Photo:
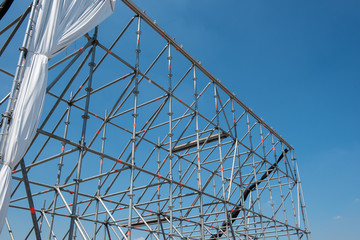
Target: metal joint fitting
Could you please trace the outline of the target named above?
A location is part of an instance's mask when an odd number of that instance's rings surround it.
[[[76,178],[72,180],[75,181],[73,182],[79,183],[83,181],[83,180],[79,178]]]
[[[24,57],[26,60],[27,52],[28,54],[28,49],[24,47],[19,47],[19,50],[23,52],[24,52]]]

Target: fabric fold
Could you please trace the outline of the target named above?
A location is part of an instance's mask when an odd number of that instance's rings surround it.
[[[11,169],[15,167],[24,156],[36,133],[36,130],[39,123],[45,98],[48,72],[48,60],[58,54],[76,40],[95,27],[111,15],[114,9],[115,4],[115,0],[40,0],[38,4],[37,11],[35,15],[35,25],[30,42],[26,59],[18,97],[12,117],[3,155],[5,163],[1,166],[0,173],[0,234],[5,219],[10,199],[11,181]]]

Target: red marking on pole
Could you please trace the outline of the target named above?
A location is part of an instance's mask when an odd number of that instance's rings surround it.
[[[112,200],[109,200],[109,202],[112,202]]]
[[[141,131],[143,132],[147,131],[145,130],[145,129]]]
[[[34,207],[30,208],[31,215],[32,214],[36,213],[35,212],[35,208]]]
[[[93,116],[98,117],[98,115],[96,114]]]
[[[295,208],[293,208],[293,211],[295,211]]]
[[[135,124],[134,122],[133,127],[136,128],[136,123]]]
[[[83,85],[79,85],[81,86],[78,88],[82,89],[83,87]]]
[[[264,139],[262,139],[262,142],[264,142]]]
[[[250,132],[250,128],[248,128],[248,132]]]
[[[171,68],[171,64],[169,64],[169,68]]]
[[[25,59],[23,59],[22,64],[23,66],[25,63]]]
[[[190,153],[187,153],[187,155],[190,155]]]
[[[16,170],[13,170],[12,172],[13,174],[16,173]]]
[[[161,34],[162,37],[164,37],[164,34]]]
[[[137,39],[138,44],[140,41],[140,39]]]
[[[190,205],[193,206],[193,204]]]
[[[73,205],[71,204],[70,202],[69,206]]]
[[[210,80],[211,78],[211,76],[207,76],[209,77]]]
[[[247,218],[250,218],[250,216],[247,216]]]
[[[222,166],[220,172],[224,171],[223,170],[223,167]]]
[[[179,102],[182,102],[181,98],[180,100],[179,98]]]
[[[112,54],[112,51],[110,50],[107,52],[110,54]]]
[[[177,51],[179,51],[179,48],[176,48]]]
[[[166,160],[166,159],[164,159],[163,161],[165,164]]]
[[[68,214],[65,214],[65,217],[68,217]]]
[[[161,178],[161,175],[159,173],[158,178]]]
[[[84,49],[82,48],[81,48],[77,51],[82,51],[83,53]]]
[[[47,190],[42,191],[45,193],[46,193],[49,191]]]
[[[169,143],[164,144],[167,145],[169,145]]]
[[[122,160],[118,159],[118,162],[121,163],[122,163]]]
[[[130,6],[129,7],[130,9],[134,9]]]
[[[198,157],[198,161],[200,161],[200,157]]]
[[[234,212],[234,209],[230,210],[233,212]]]
[[[128,231],[127,234],[128,237],[132,236],[131,235],[131,231]]]
[[[115,172],[118,172],[120,170],[116,169]]]
[[[155,99],[156,101],[160,99],[158,98]]]
[[[202,94],[199,94],[199,96],[200,98]]]
[[[64,145],[61,149],[61,151],[64,151],[65,147],[64,149]]]
[[[99,130],[95,133],[98,134],[100,133],[100,130]]]
[[[160,190],[160,186],[158,186],[157,189]]]
[[[103,164],[103,160],[100,160],[100,164]]]
[[[123,208],[124,207],[120,207],[119,210],[122,210]]]
[[[169,213],[169,210],[167,210],[166,213]]]
[[[88,203],[87,206],[90,206],[90,203]]]
[[[180,186],[183,186],[182,182],[181,184],[180,182]]]
[[[279,227],[279,225],[276,225],[276,227]]]
[[[237,121],[233,120],[234,123]]]
[[[208,181],[209,182],[211,182],[210,178]]]
[[[74,194],[74,191],[70,191],[70,194]]]
[[[221,99],[219,97],[219,102],[221,102]]]

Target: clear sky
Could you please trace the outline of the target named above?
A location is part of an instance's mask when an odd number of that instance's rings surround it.
[[[136,3],[165,30],[180,43],[213,74],[290,143],[295,147],[309,219],[313,239],[337,240],[342,239],[360,239],[360,181],[358,176],[360,168],[360,75],[360,0],[304,0],[300,1],[286,0],[230,0],[226,1],[204,0],[169,0],[143,1],[137,0]],[[11,81],[2,77],[1,81],[0,98],[4,96],[4,89],[11,85]],[[118,0],[117,11],[124,5]]]

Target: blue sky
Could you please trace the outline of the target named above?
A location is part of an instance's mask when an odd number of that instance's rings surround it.
[[[224,1],[204,0],[158,0],[156,1],[135,1],[152,18],[187,50],[241,99],[291,144],[295,147],[309,219],[313,239],[356,239],[360,234],[360,192],[358,174],[360,167],[360,103],[360,31],[360,2],[353,0],[336,1],[332,0],[293,1],[285,0],[252,0]],[[1,78],[1,86],[11,86],[11,81]],[[117,8],[123,7],[122,3],[118,0]],[[0,90],[2,98],[5,91]]]

